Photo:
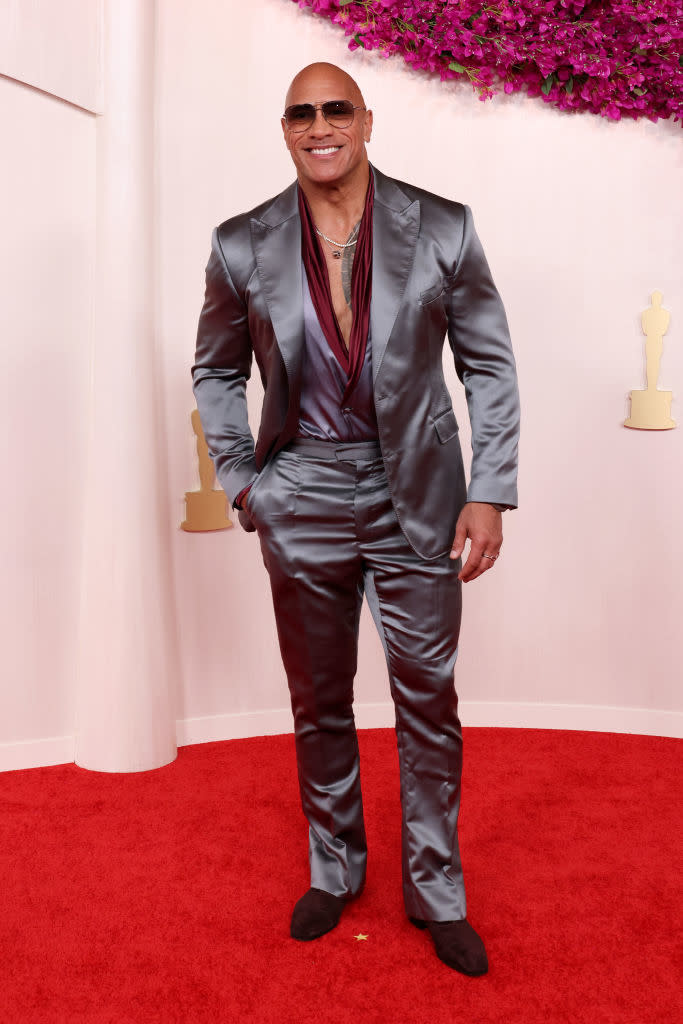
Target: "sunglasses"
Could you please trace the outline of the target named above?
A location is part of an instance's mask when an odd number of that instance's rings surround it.
[[[336,128],[346,128],[352,124],[357,109],[367,109],[361,106],[354,106],[350,100],[336,100],[325,102],[317,106],[309,103],[292,105],[286,108],[283,115],[288,129],[294,132],[302,132],[311,127],[315,120],[317,110],[321,110],[323,117],[327,123]]]

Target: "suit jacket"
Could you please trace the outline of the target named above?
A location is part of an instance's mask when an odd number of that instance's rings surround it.
[[[515,366],[504,309],[473,226],[470,208],[395,180],[372,168],[375,178],[371,345],[374,396],[380,443],[395,511],[408,541],[422,558],[439,558],[450,548],[458,515],[466,499],[515,506],[519,405]],[[279,195],[250,211],[227,220],[214,230],[206,277],[206,295],[199,322],[193,384],[204,433],[219,481],[231,501],[297,432],[304,342],[301,243],[296,182]],[[472,431],[473,454],[470,485],[466,486],[456,420],[442,371],[442,349],[447,336],[458,376],[465,388]],[[256,444],[248,425],[246,393],[254,356],[265,390]]]

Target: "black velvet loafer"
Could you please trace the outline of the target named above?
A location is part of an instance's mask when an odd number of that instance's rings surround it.
[[[292,938],[301,941],[311,941],[331,931],[338,923],[346,903],[345,899],[316,888],[311,888],[299,900],[295,906],[291,920],[290,933]]]
[[[442,922],[436,921],[426,921],[410,917],[410,922],[420,929],[428,929],[433,941],[438,958],[448,966],[468,976],[478,976],[488,973],[488,961],[483,941],[466,919]]]

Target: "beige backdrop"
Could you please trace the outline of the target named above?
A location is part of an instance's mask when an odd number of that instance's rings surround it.
[[[683,608],[682,430],[652,433],[624,430],[628,390],[644,386],[644,351],[639,316],[657,287],[672,314],[659,385],[674,390],[673,416],[680,421],[683,390],[683,203],[679,196],[683,154],[680,129],[668,124],[612,123],[588,116],[568,116],[516,95],[481,104],[466,87],[444,86],[368,54],[349,54],[338,31],[286,1],[164,0],[157,13],[156,329],[155,380],[165,413],[158,448],[159,471],[167,480],[164,555],[172,606],[170,689],[180,742],[290,729],[286,687],[279,661],[268,589],[256,539],[237,530],[197,537],[180,531],[184,492],[198,486],[189,371],[211,229],[217,222],[281,190],[293,176],[277,123],[287,82],[299,67],[315,59],[331,59],[355,73],[376,116],[371,158],[383,171],[470,204],[508,311],[519,365],[523,405],[519,511],[505,515],[505,551],[494,572],[467,587],[458,681],[465,723],[597,728],[681,734],[679,622]],[[5,356],[2,471],[7,493],[3,514],[3,681],[0,693],[0,768],[70,759],[77,716],[75,666],[85,624],[79,608],[83,553],[79,532],[86,484],[82,476],[92,330],[90,317],[91,265],[96,245],[94,117],[6,78],[0,81],[0,116],[13,158],[0,168],[3,232],[0,271],[6,284],[1,340]],[[392,723],[382,651],[367,617],[363,619],[357,699],[360,724]],[[466,413],[452,367],[447,366],[467,447]],[[139,408],[140,436],[154,434],[147,409]],[[255,382],[250,405],[255,423],[261,394]],[[134,623],[116,622],[123,643]],[[62,61],[73,38],[60,37]],[[118,427],[111,421],[113,452]]]

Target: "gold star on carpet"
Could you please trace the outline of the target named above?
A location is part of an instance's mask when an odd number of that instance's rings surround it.
[[[369,935],[360,933],[354,936],[354,938],[358,941],[366,941],[369,937]]]

